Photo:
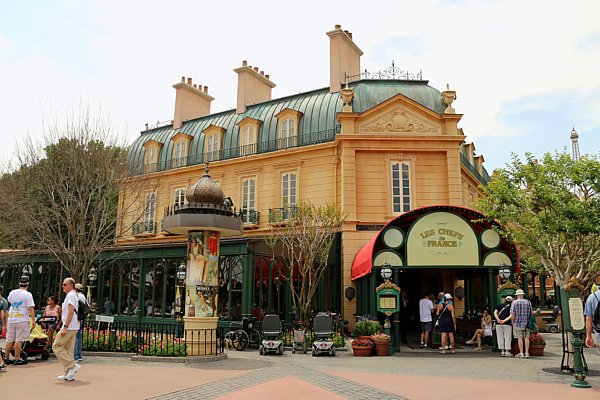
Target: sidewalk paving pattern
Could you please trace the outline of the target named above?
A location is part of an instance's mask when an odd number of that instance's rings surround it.
[[[291,396],[295,399],[384,399],[439,400],[452,399],[521,400],[567,398],[571,400],[588,400],[600,399],[600,376],[589,376],[592,389],[576,389],[568,386],[573,379],[570,374],[553,374],[544,372],[543,368],[560,367],[561,353],[560,335],[545,335],[548,343],[545,356],[528,359],[504,358],[490,351],[473,352],[471,347],[461,345],[456,354],[441,355],[436,351],[404,348],[393,357],[354,358],[351,352],[339,352],[336,357],[316,357],[288,352],[282,356],[260,356],[257,351],[228,352],[228,359],[203,363],[132,362],[128,358],[94,356],[88,353],[75,382],[59,382],[54,379],[61,371],[54,357],[47,361],[31,361],[28,366],[9,367],[7,372],[0,372],[0,392],[3,398],[37,398],[42,393],[52,393],[52,397],[61,398],[74,395],[88,399],[153,399],[160,400],[183,399],[272,399]],[[600,354],[596,350],[586,349],[585,354],[590,370],[600,371]]]

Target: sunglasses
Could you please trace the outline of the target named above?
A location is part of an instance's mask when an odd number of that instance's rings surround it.
[[[62,285],[63,287],[66,286],[70,285],[70,283],[63,283]]]

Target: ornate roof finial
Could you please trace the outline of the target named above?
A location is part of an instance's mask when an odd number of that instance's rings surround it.
[[[209,163],[207,160],[205,168],[205,175],[203,175],[209,177]]]
[[[448,83],[447,86],[447,90],[443,92],[442,93],[442,99],[443,103],[447,106],[445,110],[444,109],[444,114],[455,114],[455,110],[452,106],[453,101],[456,100],[457,96],[456,95],[456,91],[450,90],[449,85]]]

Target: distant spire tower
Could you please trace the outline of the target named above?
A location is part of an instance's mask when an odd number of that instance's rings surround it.
[[[578,134],[574,127],[573,128],[570,135],[570,136],[572,143],[572,156],[575,161],[578,161],[580,158],[580,154],[578,142],[579,135]]]

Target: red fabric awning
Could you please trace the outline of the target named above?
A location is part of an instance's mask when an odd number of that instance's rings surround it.
[[[351,275],[351,279],[354,280],[358,279],[370,273],[372,269],[372,264],[373,248],[377,239],[379,235],[379,232],[373,236],[356,254],[352,264]]]

